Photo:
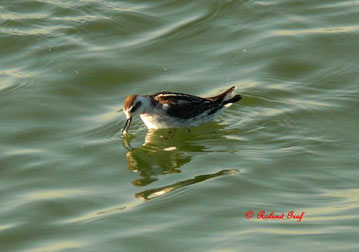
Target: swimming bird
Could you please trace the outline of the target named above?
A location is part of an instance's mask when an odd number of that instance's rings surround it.
[[[198,126],[212,120],[217,116],[227,107],[240,100],[241,96],[238,94],[234,95],[235,85],[221,94],[211,97],[204,98],[188,94],[173,92],[161,92],[151,95],[131,95],[126,98],[123,106],[123,110],[126,115],[127,120],[122,131],[123,134],[127,134],[132,120],[135,116],[139,115],[148,128],[158,129],[161,128],[184,128],[194,126]]]

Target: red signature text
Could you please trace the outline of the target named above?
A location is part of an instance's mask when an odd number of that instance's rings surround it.
[[[271,220],[281,220],[290,219],[298,221],[296,222],[301,222],[305,213],[304,211],[300,213],[295,213],[294,211],[290,211],[286,213],[280,213],[278,214],[273,211],[271,212],[270,213],[262,210],[257,212],[257,214],[255,214],[255,212],[250,210],[245,213],[245,218],[250,219],[254,217],[258,218],[256,219]]]

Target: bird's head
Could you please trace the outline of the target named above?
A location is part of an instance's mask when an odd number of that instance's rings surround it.
[[[122,131],[122,133],[127,133],[129,128],[132,121],[132,118],[143,113],[145,109],[145,107],[149,105],[149,102],[147,98],[139,95],[131,95],[126,98],[124,103],[123,110],[126,115],[127,120],[124,127]]]

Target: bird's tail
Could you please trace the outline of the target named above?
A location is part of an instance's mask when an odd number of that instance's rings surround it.
[[[231,106],[232,104],[237,102],[242,98],[241,95],[238,94],[228,99],[223,101],[223,105],[227,107]]]
[[[224,92],[216,96],[212,97],[210,97],[206,98],[216,102],[217,102],[227,107],[240,100],[241,98],[242,97],[238,94],[233,96],[233,94],[235,90],[235,86],[233,86]]]

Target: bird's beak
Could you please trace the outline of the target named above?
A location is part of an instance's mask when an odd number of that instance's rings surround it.
[[[127,134],[128,132],[128,130],[130,126],[132,119],[132,117],[131,117],[129,118],[128,118],[126,122],[122,131],[122,134]]]

